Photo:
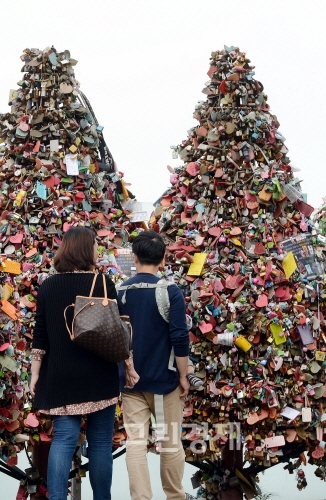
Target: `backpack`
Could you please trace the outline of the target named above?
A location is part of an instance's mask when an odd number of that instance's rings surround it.
[[[175,284],[174,282],[163,280],[165,279],[161,279],[155,284],[145,283],[143,282],[134,284],[127,286],[122,285],[117,287],[117,291],[124,290],[125,291],[122,297],[122,303],[125,304],[126,302],[126,293],[128,289],[143,289],[154,288],[156,301],[159,312],[164,320],[168,323],[169,321],[170,299],[169,301],[168,287]],[[192,318],[186,313],[188,331],[192,326]]]
[[[162,279],[155,283],[148,283],[144,282],[136,283],[129,285],[121,285],[117,287],[117,291],[124,291],[121,300],[122,304],[125,304],[127,299],[126,294],[129,289],[155,289],[155,295],[157,307],[160,314],[165,322],[169,323],[170,299],[169,301],[168,287],[176,284]],[[174,348],[172,347],[169,360],[168,367],[169,370],[176,371],[176,367],[174,365]]]

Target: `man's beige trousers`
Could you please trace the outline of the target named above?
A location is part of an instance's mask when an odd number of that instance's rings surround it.
[[[126,462],[129,476],[130,492],[132,500],[149,500],[153,498],[147,461],[147,442],[151,413],[159,420],[155,407],[154,399],[156,398],[153,393],[143,392],[122,392],[124,424],[128,437],[126,447]],[[181,391],[179,387],[172,392],[163,396],[164,426],[164,438],[161,442],[160,463],[160,473],[162,486],[168,500],[185,500],[185,494],[182,484],[184,469],[184,452],[181,442],[181,431],[183,402],[180,398]]]

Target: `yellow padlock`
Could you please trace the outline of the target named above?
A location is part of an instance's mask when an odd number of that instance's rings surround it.
[[[252,346],[250,343],[244,336],[240,335],[235,339],[235,341],[234,342],[237,347],[243,351],[246,352],[250,350]]]

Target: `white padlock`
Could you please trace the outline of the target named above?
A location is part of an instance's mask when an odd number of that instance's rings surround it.
[[[242,398],[243,400],[244,394],[243,396],[243,391],[239,389],[238,391],[237,389],[237,399],[241,400]]]

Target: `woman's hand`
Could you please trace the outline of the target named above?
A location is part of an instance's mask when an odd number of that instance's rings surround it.
[[[35,396],[35,392],[36,386],[37,383],[39,378],[39,374],[32,374],[30,384],[29,383],[30,392],[33,398]]]
[[[135,384],[139,381],[140,378],[134,367],[132,351],[130,351],[130,353],[129,358],[124,361],[125,372],[126,384],[124,387],[129,389],[133,388]]]
[[[29,386],[32,397],[36,396],[35,395],[36,386],[39,378],[39,375],[43,357],[45,353],[45,351],[37,350],[34,351],[32,348],[32,353],[31,374],[31,380]]]
[[[131,367],[126,367],[125,365],[125,370],[126,384],[124,387],[129,389],[133,388],[135,384],[139,381],[140,378],[138,374],[135,370],[133,366]]]

